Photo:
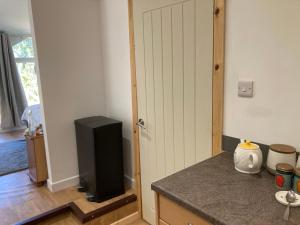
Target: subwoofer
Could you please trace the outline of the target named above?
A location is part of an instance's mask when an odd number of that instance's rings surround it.
[[[101,202],[125,193],[124,186],[123,161],[122,132],[122,122],[114,120],[113,119],[101,116],[92,117],[75,120],[75,125],[79,170],[80,187],[79,190],[87,193],[87,200],[92,201]]]

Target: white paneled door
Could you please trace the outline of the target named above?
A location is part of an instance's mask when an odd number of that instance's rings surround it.
[[[154,194],[151,190],[151,183],[175,172],[211,157],[212,153],[212,67],[213,59],[213,0],[133,0],[137,80],[138,98],[138,115],[144,124],[140,129],[141,172],[143,217],[151,224],[155,224],[155,211]]]

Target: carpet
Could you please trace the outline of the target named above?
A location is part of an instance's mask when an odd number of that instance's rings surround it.
[[[26,145],[26,141],[24,140],[17,140],[19,141],[14,141],[2,143],[0,145],[0,176],[26,169],[28,168],[28,163]]]

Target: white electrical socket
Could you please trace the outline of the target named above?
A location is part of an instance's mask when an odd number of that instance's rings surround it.
[[[238,84],[238,96],[241,97],[253,97],[253,81],[239,81]]]

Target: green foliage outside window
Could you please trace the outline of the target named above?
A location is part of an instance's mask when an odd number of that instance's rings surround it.
[[[28,103],[28,105],[30,105],[39,104],[39,95],[38,90],[37,77],[35,71],[35,64],[33,63],[17,63],[17,66],[23,86]]]
[[[16,59],[17,58],[34,58],[34,55],[32,42],[32,38],[28,37],[30,38],[27,38],[18,43],[13,46],[13,51]]]

